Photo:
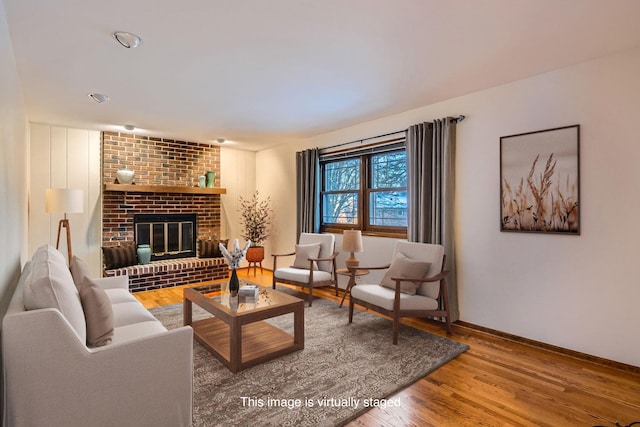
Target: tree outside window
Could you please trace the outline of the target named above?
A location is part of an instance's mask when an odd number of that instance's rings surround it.
[[[324,186],[322,209],[323,214],[322,219],[323,223],[344,224],[358,224],[358,211],[360,184],[360,158],[325,163],[323,170],[323,188]]]

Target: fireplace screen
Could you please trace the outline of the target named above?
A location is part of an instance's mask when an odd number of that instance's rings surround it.
[[[138,245],[142,244],[146,244],[150,245],[152,254],[151,260],[157,260],[188,257],[196,257],[197,218],[195,214],[135,214],[134,221],[135,240]]]

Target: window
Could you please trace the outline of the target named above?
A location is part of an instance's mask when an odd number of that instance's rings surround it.
[[[371,185],[369,191],[369,224],[373,226],[402,227],[407,228],[407,192],[406,188],[407,182],[406,151],[388,153],[371,156],[370,163]]]
[[[394,144],[335,156],[327,155],[321,159],[322,184],[321,191],[321,229],[328,232],[354,228],[375,234],[386,234],[406,236],[407,218],[407,178],[406,155],[403,144]]]

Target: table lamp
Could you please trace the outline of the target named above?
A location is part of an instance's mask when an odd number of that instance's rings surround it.
[[[350,252],[350,256],[345,262],[346,268],[357,268],[359,265],[359,261],[354,255],[355,252],[363,252],[363,245],[361,231],[359,230],[346,230],[343,232],[342,249],[344,251]]]
[[[83,190],[79,189],[46,189],[46,213],[64,213],[64,218],[59,221],[56,245],[56,249],[59,249],[60,236],[62,227],[66,228],[68,260],[70,263],[72,259],[72,251],[69,222],[67,218],[67,213],[82,213],[84,205],[83,200]]]

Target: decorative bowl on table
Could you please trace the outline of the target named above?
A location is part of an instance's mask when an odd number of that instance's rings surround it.
[[[134,176],[135,174],[133,170],[127,169],[121,169],[116,172],[116,177],[119,184],[131,184],[134,180]]]

